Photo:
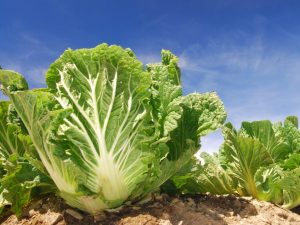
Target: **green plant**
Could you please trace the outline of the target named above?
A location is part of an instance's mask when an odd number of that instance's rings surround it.
[[[55,191],[55,186],[44,170],[43,172],[43,166],[37,161],[34,158],[38,157],[30,139],[24,126],[13,107],[9,101],[0,101],[0,209],[2,210],[4,206],[11,205],[11,210],[20,216],[22,207],[28,203],[33,197]]]
[[[94,214],[104,209],[117,207],[128,201],[136,201],[144,197],[149,193],[157,190],[161,185],[190,161],[193,155],[200,147],[200,137],[213,131],[222,125],[226,117],[222,102],[214,92],[201,94],[195,93],[183,97],[181,84],[180,71],[177,65],[177,59],[170,51],[162,50],[162,63],[148,65],[146,70],[130,49],[103,44],[91,49],[67,50],[50,67],[46,75],[46,82],[49,88],[28,90],[27,81],[19,74],[11,71],[1,70],[0,79],[4,93],[7,94],[18,115],[22,120],[43,165],[57,187],[59,195],[70,205]]]
[[[279,123],[273,124],[269,121],[243,122],[240,130],[238,132],[229,122],[223,127],[224,142],[220,149],[219,153],[212,156],[206,153],[202,153],[205,164],[194,163],[191,169],[186,173],[175,175],[172,179],[172,183],[183,192],[188,193],[202,193],[209,192],[213,194],[238,194],[242,196],[251,196],[258,199],[279,204],[286,208],[292,208],[300,205],[300,132],[298,129],[298,118],[291,116],[286,118],[284,124]],[[191,189],[191,183],[195,184]]]

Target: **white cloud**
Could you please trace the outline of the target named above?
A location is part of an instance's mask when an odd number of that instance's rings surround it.
[[[26,78],[30,80],[30,85],[32,85],[34,87],[41,87],[45,86],[45,75],[48,68],[42,67],[36,67],[25,70],[24,74],[26,75]]]
[[[23,64],[21,60],[17,60],[13,62],[10,61],[6,62],[3,60],[2,59],[4,69],[9,69],[18,72],[24,76],[28,82],[31,88],[32,87],[44,87],[45,85],[45,74],[48,68],[46,67]]]
[[[157,54],[151,53],[145,53],[137,54],[137,58],[145,65],[150,63],[154,63],[162,61],[161,60],[160,53],[158,52]]]
[[[56,55],[57,53],[57,51],[51,48],[45,43],[30,33],[24,32],[22,32],[18,34],[24,45],[22,51],[22,55],[21,55],[24,60],[25,57],[25,59],[35,55],[41,54],[50,55]]]
[[[283,120],[288,115],[300,116],[300,96],[299,92],[300,82],[300,53],[296,53],[291,49],[277,48],[266,42],[262,36],[259,36],[241,41],[234,38],[224,39],[212,40],[206,46],[198,44],[191,45],[180,54],[180,65],[183,71],[183,81],[186,92],[199,91],[201,92],[214,90],[218,92],[224,102],[228,116],[228,120],[232,122],[238,128],[243,120],[250,121],[268,119],[274,122]],[[203,138],[203,143],[202,150],[211,152],[218,150],[222,140],[220,133]]]
[[[13,70],[18,72],[25,76],[31,88],[32,87],[45,87],[45,72],[49,66],[47,62],[54,56],[58,55],[56,51],[52,49],[45,43],[40,40],[36,37],[29,33],[23,32],[15,34],[19,36],[20,42],[16,44],[14,52],[9,52],[5,55],[0,52],[0,62],[3,68]],[[22,43],[22,45],[19,44]]]
[[[217,131],[210,134],[206,136],[201,138],[201,146],[200,150],[197,154],[198,157],[202,151],[203,153],[203,151],[211,153],[216,152],[218,151],[220,147],[223,142],[223,137],[221,133],[221,130],[217,130]]]

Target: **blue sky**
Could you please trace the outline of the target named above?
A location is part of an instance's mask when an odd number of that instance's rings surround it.
[[[144,63],[159,61],[161,48],[169,49],[179,56],[185,93],[195,92],[217,91],[224,102],[228,115],[228,120],[233,122],[237,126],[244,120],[269,119],[273,121],[283,120],[286,115],[300,115],[300,1],[282,0],[254,0],[250,1],[234,0],[159,0],[135,0],[121,1],[88,0],[84,1],[68,0],[25,0],[3,0],[0,4],[0,65],[5,68],[15,70],[24,74],[29,81],[31,87],[39,87],[44,86],[44,73],[52,62],[68,47],[73,48],[93,47],[100,43],[105,42],[132,48]],[[203,140],[203,150],[216,151],[222,140],[219,131]]]

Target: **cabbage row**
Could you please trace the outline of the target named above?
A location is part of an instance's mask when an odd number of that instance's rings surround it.
[[[213,155],[203,152],[201,155],[203,163],[196,161],[187,165],[165,185],[166,191],[174,190],[180,193],[199,193],[226,194],[235,194],[243,196],[251,196],[258,199],[275,203],[281,205],[285,208],[290,209],[300,205],[300,132],[298,128],[298,117],[290,116],[285,119],[283,125],[281,122],[273,124],[269,121],[243,122],[238,132],[229,122],[223,128],[224,142],[220,148],[219,152]]]
[[[66,50],[50,67],[46,74],[47,88],[28,89],[28,85],[23,76],[16,72],[8,70],[0,70],[0,81],[2,90],[9,100],[0,102],[0,203],[2,208],[8,204],[15,213],[20,214],[22,208],[32,199],[47,193],[53,193],[64,199],[67,204],[95,215],[105,209],[118,207],[126,203],[133,203],[156,191],[169,179],[193,160],[193,156],[200,148],[200,138],[222,126],[226,118],[223,104],[215,92],[201,94],[195,93],[184,96],[182,92],[180,69],[177,64],[178,58],[168,51],[162,50],[162,62],[145,66],[138,60],[130,49],[103,44],[91,49]]]

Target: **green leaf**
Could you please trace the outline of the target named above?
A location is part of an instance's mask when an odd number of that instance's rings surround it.
[[[283,207],[289,209],[291,209],[299,205],[300,205],[300,188],[299,190],[300,184],[300,168],[298,167],[299,168],[290,171],[286,171],[282,178],[281,183],[281,185],[280,185],[283,191]]]
[[[239,192],[250,195],[257,198],[257,191],[254,179],[254,176],[257,170],[262,166],[272,163],[272,159],[266,148],[257,140],[251,138],[245,137],[237,137],[229,141],[225,141],[223,150],[222,154],[225,155],[229,162],[228,167],[233,175],[238,181],[238,185],[241,190]]]
[[[12,106],[9,101],[0,101],[0,162],[1,174],[0,178],[1,196],[1,203],[0,207],[7,205],[11,205],[11,210],[20,216],[23,207],[35,196],[55,191],[54,185],[43,169],[45,168],[41,165],[39,169],[38,169],[32,164],[30,159],[37,156],[30,138],[28,135],[23,123]],[[39,161],[38,157],[34,160]]]
[[[272,202],[276,204],[282,204],[283,202],[282,189],[281,180],[284,175],[284,173],[282,169],[277,165],[271,164],[271,165],[264,167],[259,168],[255,174],[255,182],[257,187],[258,193],[257,198],[260,200]]]
[[[267,120],[262,120],[264,121],[257,121],[249,123],[250,122],[244,122],[242,123],[241,132],[244,132],[251,137],[259,140],[260,143],[265,147],[272,157],[273,161],[275,162],[282,159],[283,158],[290,152],[290,150],[289,146],[285,143],[283,138],[279,135],[280,136],[276,136],[271,122]]]
[[[164,137],[169,137],[167,144],[171,151],[168,157],[170,160],[177,159],[184,150],[189,149],[192,144],[195,152],[200,148],[200,137],[205,135],[219,128],[224,122],[226,118],[226,114],[222,103],[215,92],[211,93],[199,94],[197,93],[177,98],[172,102],[170,104],[168,111],[169,112],[165,120],[164,127]]]
[[[280,164],[281,167],[286,170],[292,170],[300,167],[300,153],[293,153],[289,155],[289,157],[282,162]]]
[[[20,74],[14,71],[9,70],[5,70],[1,69],[0,72],[0,81],[1,89],[5,94],[9,94],[7,93],[20,90],[26,90],[28,89],[28,85],[24,77]]]
[[[5,200],[11,204],[11,210],[19,216],[22,212],[22,208],[29,203],[32,198],[37,194],[39,195],[55,191],[52,182],[49,177],[42,173],[25,160],[15,155],[11,155],[6,162],[5,169],[8,173],[1,179],[1,185],[4,190],[6,190],[2,195]]]
[[[201,157],[204,161],[204,163],[199,170],[199,174],[196,178],[197,182],[200,187],[201,193],[205,193],[208,192],[212,194],[232,194],[236,193],[234,181],[231,177],[231,173],[230,175],[221,165],[218,155],[214,155],[212,156],[207,153],[203,152],[202,154],[201,152]]]
[[[199,167],[200,167],[198,160],[194,157],[189,161],[189,162],[184,165],[175,175],[161,186],[162,193],[163,192],[167,193],[170,195],[184,194],[186,193],[190,194],[199,193],[199,189],[201,188],[194,178],[198,175],[199,175],[200,171]],[[195,173],[198,172],[199,170],[199,173]]]
[[[284,126],[281,126],[279,129],[279,135],[282,136],[285,141],[289,146],[290,148],[290,153],[292,153],[296,152],[300,153],[300,133],[298,129],[298,121],[297,117],[292,116],[288,116],[290,117],[287,117],[284,123]]]
[[[284,171],[283,169],[276,165],[272,165],[266,168],[262,168],[258,171],[256,175],[256,179],[257,185],[260,191],[259,194],[259,199],[262,200],[273,202],[273,203],[282,205],[282,207],[289,209],[296,207],[300,204],[300,192],[299,188],[300,184],[300,170],[299,168],[292,170],[288,171]]]

